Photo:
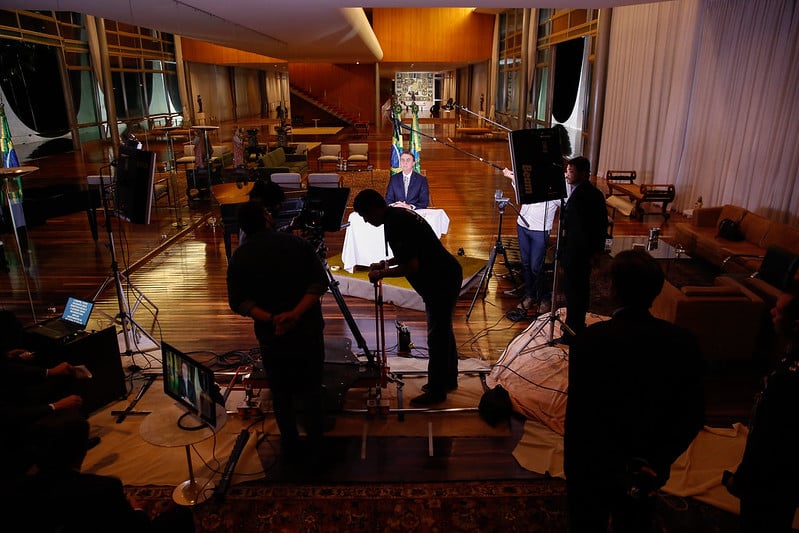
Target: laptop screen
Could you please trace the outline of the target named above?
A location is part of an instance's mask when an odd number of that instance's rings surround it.
[[[94,305],[93,302],[81,300],[70,296],[68,299],[61,318],[66,321],[77,325],[83,328],[87,325]]]

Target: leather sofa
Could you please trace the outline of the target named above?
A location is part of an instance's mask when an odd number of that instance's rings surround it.
[[[309,169],[306,152],[303,150],[296,154],[287,154],[281,146],[261,156],[258,166],[269,170],[273,173],[278,172],[294,172],[303,175],[307,173]]]
[[[714,286],[685,286],[678,288],[666,281],[660,294],[655,300],[651,309],[652,315],[683,327],[694,332],[698,338],[705,360],[710,364],[726,361],[751,361],[758,355],[766,310],[763,299],[730,276],[720,276],[714,279]]]
[[[771,220],[740,207],[729,205],[696,209],[690,221],[677,223],[675,242],[683,245],[690,256],[701,258],[731,273],[749,275],[758,271],[768,248],[774,246],[782,248],[799,256],[799,229]],[[724,218],[738,222],[745,238],[741,241],[731,241],[718,236],[719,225]]]
[[[226,168],[233,165],[233,154],[230,148],[224,145],[212,145],[212,151],[211,158],[212,165],[217,165]],[[184,155],[176,160],[176,165],[193,165],[195,161],[194,156],[194,151],[195,145],[191,143],[184,143]]]

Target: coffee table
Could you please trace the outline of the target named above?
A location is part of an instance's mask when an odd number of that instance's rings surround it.
[[[648,236],[629,236],[625,237],[613,237],[609,255],[613,257],[621,251],[639,248],[647,251],[653,257],[657,259],[664,259],[679,260],[690,259],[690,256],[686,254],[685,248],[678,244],[674,246],[659,238],[656,243],[656,248],[649,246],[649,240]]]

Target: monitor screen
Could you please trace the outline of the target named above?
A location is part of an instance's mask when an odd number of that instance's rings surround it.
[[[311,222],[315,225],[319,225],[324,231],[331,232],[339,231],[343,226],[344,216],[350,192],[350,188],[340,187],[323,187],[309,186],[304,203],[303,210],[307,218],[306,223]]]
[[[203,422],[212,427],[216,427],[216,404],[214,400],[214,375],[212,370],[167,343],[161,343],[164,391],[167,395],[177,401],[191,413],[198,416]]]
[[[62,319],[80,326],[84,328],[87,326],[94,304],[93,302],[78,299],[73,297],[69,297],[62,314]]]

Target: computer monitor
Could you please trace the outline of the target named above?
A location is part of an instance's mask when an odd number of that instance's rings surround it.
[[[214,374],[212,370],[167,343],[161,343],[164,390],[165,394],[175,400],[190,414],[199,418],[198,424],[190,425],[179,421],[180,426],[184,429],[199,429],[207,425],[214,429],[216,425],[216,403],[214,399],[215,389]]]

